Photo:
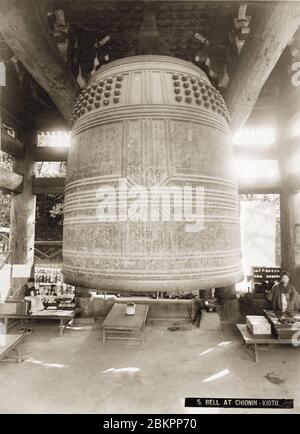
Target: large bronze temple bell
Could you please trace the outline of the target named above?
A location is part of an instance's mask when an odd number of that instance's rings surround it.
[[[238,194],[236,182],[233,177],[233,151],[229,132],[229,116],[221,94],[213,87],[204,72],[189,62],[167,56],[141,55],[114,61],[101,67],[77,101],[73,117],[72,141],[68,160],[64,212],[64,226],[63,271],[65,281],[70,284],[103,290],[162,291],[200,289],[226,286],[242,280]]]

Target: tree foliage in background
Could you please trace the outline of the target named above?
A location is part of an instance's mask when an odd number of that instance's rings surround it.
[[[10,194],[5,194],[4,195],[2,191],[0,191],[0,227],[9,227],[10,221],[10,209],[11,199]],[[7,154],[0,152],[0,167],[7,170],[12,170],[12,160]]]
[[[64,195],[60,194],[49,194],[47,195],[41,194],[37,195],[36,218],[36,228],[35,228],[37,240],[62,240],[63,214],[63,205]]]
[[[36,240],[62,240],[63,212],[63,205],[64,195],[60,194],[49,194],[47,195],[41,194],[37,195],[36,214]],[[65,177],[66,173],[66,162],[41,162],[36,164],[35,171],[35,175],[38,177]]]
[[[276,266],[280,266],[281,262],[281,226],[280,203],[280,195],[276,194],[244,194],[239,196],[240,200],[248,201],[259,200],[264,201],[271,202],[275,204],[276,214],[275,228],[276,232],[275,237],[275,254]]]
[[[10,223],[10,206],[11,202],[10,198],[10,194],[6,195],[4,195],[1,191],[0,194],[0,227],[9,227]]]
[[[37,195],[36,218],[36,240],[62,240],[63,211],[63,201],[64,197],[61,193],[57,195],[53,194],[43,195]],[[58,163],[36,163],[35,176],[50,177],[65,176],[66,164],[64,163]],[[0,227],[10,227],[10,216],[11,198],[10,194],[3,194],[0,190]],[[1,167],[7,170],[12,170],[13,162],[11,158],[6,154],[0,152],[0,167]]]

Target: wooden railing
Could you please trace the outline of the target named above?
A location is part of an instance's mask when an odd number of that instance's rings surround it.
[[[35,243],[34,254],[34,258],[36,261],[51,260],[53,252],[52,251],[50,255],[37,248],[36,245],[47,245],[51,246],[53,245],[62,246],[62,241],[36,241]],[[7,259],[7,255],[8,253],[10,258],[12,253],[13,252],[9,251],[9,238],[5,235],[2,233],[0,233],[0,270],[7,263],[8,257]]]
[[[6,254],[9,250],[9,238],[0,232],[0,254]]]

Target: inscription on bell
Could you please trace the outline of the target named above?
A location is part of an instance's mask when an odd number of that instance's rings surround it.
[[[229,126],[229,115],[221,94],[213,87],[204,72],[191,63],[164,56],[136,56],[115,61],[103,66],[93,75],[91,83],[79,98],[74,110],[71,148],[68,157],[64,212],[64,236],[63,269],[65,281],[78,286],[105,290],[162,291],[201,289],[230,285],[242,279],[240,243],[239,212],[237,185],[232,174],[232,149]],[[121,180],[126,180],[126,195],[124,187],[120,187]]]

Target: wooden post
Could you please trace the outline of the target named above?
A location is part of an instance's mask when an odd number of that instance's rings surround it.
[[[22,140],[24,144],[24,159],[15,160],[14,165],[14,171],[23,175],[23,191],[19,194],[12,193],[11,208],[10,237],[10,249],[12,252],[12,264],[28,264],[31,268],[31,274],[33,273],[34,251],[35,223],[36,197],[33,193],[32,186],[32,182],[34,171],[34,154],[35,144],[38,140],[35,132],[31,130],[26,130],[23,134]],[[13,286],[16,287],[23,283],[25,279],[19,278],[13,279]]]
[[[288,107],[292,104],[292,100],[300,94],[300,88],[294,89],[294,93],[289,93],[286,98],[280,98],[280,107],[279,122],[280,126],[279,155],[279,165],[281,173],[282,183],[280,198],[281,222],[281,241],[282,269],[288,271],[291,275],[293,282],[300,293],[300,187],[299,180],[300,136],[292,136],[292,126],[290,122],[290,114],[287,119]],[[299,112],[299,121],[300,119],[300,110]]]

